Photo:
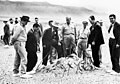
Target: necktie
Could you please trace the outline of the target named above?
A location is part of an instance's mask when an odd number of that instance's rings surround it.
[[[112,27],[112,25],[111,25],[108,31],[109,34]]]

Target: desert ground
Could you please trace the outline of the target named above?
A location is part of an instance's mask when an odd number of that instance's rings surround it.
[[[44,73],[44,74],[40,72],[37,73],[33,75],[33,78],[24,79],[19,77],[14,77],[12,76],[13,72],[12,73],[14,59],[15,53],[13,46],[8,47],[10,48],[5,49],[1,43],[0,46],[0,84],[119,84],[120,82],[120,75],[114,76],[116,75],[111,75],[108,73],[106,73],[106,69],[110,69],[110,62],[109,57],[107,57],[108,56],[106,52],[108,51],[104,51],[104,52],[107,58],[107,59],[103,60],[106,61],[102,63],[104,63],[104,67],[100,68],[102,69],[91,71],[83,71],[81,75],[81,73],[76,74],[74,71],[70,71],[69,75],[65,75],[64,77],[59,76],[55,77],[53,73]]]
[[[47,27],[48,28],[47,22],[50,20],[55,20],[55,21],[64,23],[65,21],[65,17],[71,15],[72,15],[72,18],[73,22],[80,24],[77,28],[77,29],[81,28],[82,21],[88,21],[89,16],[92,14],[92,15],[96,15],[96,20],[98,20],[98,21],[102,19],[105,24],[103,29],[102,27],[102,29],[105,42],[105,44],[101,46],[102,52],[102,65],[103,65],[100,69],[92,71],[82,71],[82,73],[80,73],[76,74],[74,70],[70,70],[69,75],[65,74],[62,78],[61,75],[61,74],[57,76],[50,72],[46,73],[38,72],[31,78],[24,79],[19,77],[14,77],[12,76],[13,72],[12,73],[14,60],[15,55],[15,51],[13,46],[9,46],[9,48],[4,48],[4,45],[2,41],[0,39],[0,84],[120,84],[120,75],[110,75],[110,74],[106,72],[106,70],[111,69],[111,62],[109,53],[108,42],[108,36],[107,32],[108,26],[110,23],[108,22],[109,20],[108,14],[105,13],[105,11],[93,10],[87,8],[81,7],[83,8],[70,7],[66,7],[57,5],[53,5],[45,2],[41,3],[36,3],[14,2],[10,2],[7,0],[9,2],[2,2],[2,0],[1,0],[0,5],[0,11],[1,9],[0,18],[0,36],[3,35],[3,29],[4,23],[3,25],[3,20],[9,20],[9,18],[21,17],[23,15],[29,15],[30,17],[30,23],[28,23],[27,27],[27,31],[31,28],[35,17],[38,17],[40,22],[42,23],[44,31]],[[40,59],[39,59],[40,61],[42,60]],[[99,13],[97,12],[98,11],[99,11]]]
[[[39,72],[33,75],[33,76],[34,77],[25,79],[18,77],[14,77],[12,76],[13,72],[12,72],[14,60],[15,55],[15,51],[13,46],[11,46],[8,48],[4,48],[4,46],[1,40],[0,43],[0,84],[119,84],[120,82],[120,75],[110,75],[110,74],[106,72],[106,70],[111,69],[111,64],[109,52],[108,45],[108,36],[106,32],[106,29],[103,29],[103,33],[105,41],[105,44],[101,46],[102,50],[102,62],[104,66],[101,68],[97,70],[91,71],[83,71],[81,75],[81,73],[76,74],[74,70],[70,70],[70,71],[69,75],[66,75],[65,73],[64,77],[58,76],[57,77],[52,73],[51,72],[47,73],[43,73]]]

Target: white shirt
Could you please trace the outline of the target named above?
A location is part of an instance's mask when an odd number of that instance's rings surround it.
[[[79,30],[79,37],[77,38],[88,38],[88,36],[90,32],[88,28],[85,29],[83,28]]]
[[[113,38],[114,40],[115,37],[113,33],[114,24],[112,24],[112,27],[109,34],[109,38]]]
[[[11,34],[14,27],[14,22],[12,25],[10,22],[8,23],[10,28],[10,32]]]
[[[14,39],[21,42],[22,41],[23,42],[27,41],[27,37],[26,28],[21,26],[20,24],[19,24],[15,26],[13,30],[13,34],[12,39]]]

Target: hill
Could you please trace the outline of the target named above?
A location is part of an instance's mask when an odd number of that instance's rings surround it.
[[[79,16],[79,17],[81,16],[94,14],[98,15],[101,13],[98,13],[90,9],[84,7],[80,7],[66,6],[55,5],[45,2],[20,2],[4,1],[0,1],[0,8],[1,14],[0,12],[0,17],[18,17],[24,15],[28,15],[32,17],[38,16],[41,17],[48,17],[52,18],[56,17],[54,18],[61,16],[59,17],[65,16],[69,16],[67,15],[74,16]]]

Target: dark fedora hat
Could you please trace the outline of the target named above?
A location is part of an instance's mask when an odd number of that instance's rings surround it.
[[[81,22],[84,24],[88,24],[88,22],[86,21]]]
[[[21,21],[25,21],[30,22],[29,19],[29,17],[27,16],[23,16],[19,18],[21,18]]]
[[[3,21],[3,23],[7,23],[9,21],[4,20],[6,21]]]
[[[10,18],[9,21],[12,21],[14,19]]]

